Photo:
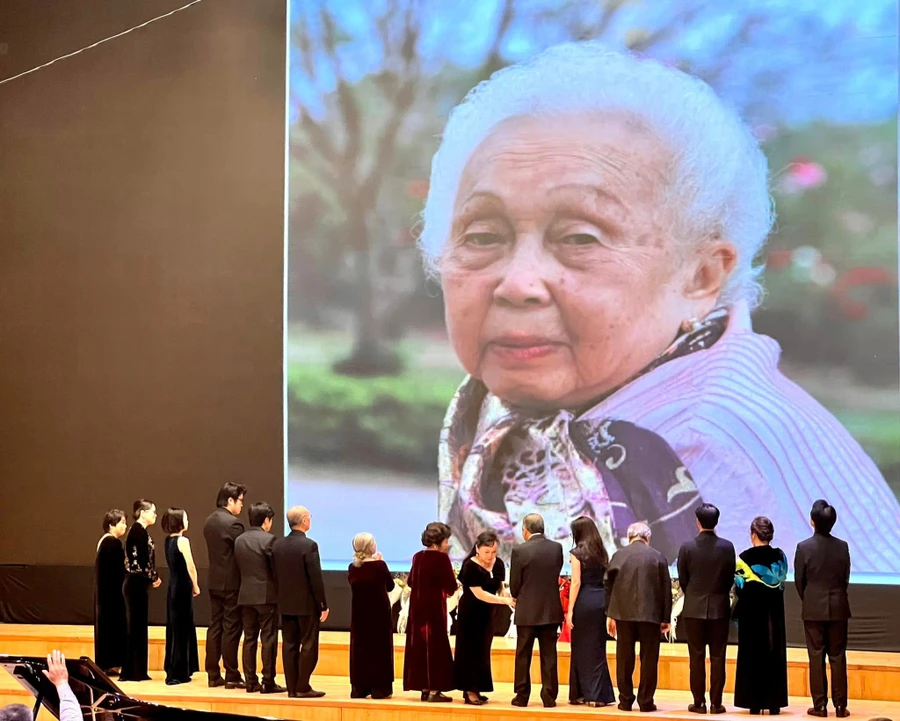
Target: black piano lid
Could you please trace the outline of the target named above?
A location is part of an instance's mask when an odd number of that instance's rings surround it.
[[[252,717],[244,715],[177,708],[138,700],[127,695],[89,658],[83,657],[77,660],[67,659],[66,663],[69,675],[69,684],[81,705],[84,718],[100,721],[126,721],[132,719],[164,719],[174,721],[246,721],[251,718],[273,718],[269,717]],[[59,718],[59,701],[55,686],[42,674],[47,668],[46,658],[8,655],[0,655],[0,664],[54,716]]]

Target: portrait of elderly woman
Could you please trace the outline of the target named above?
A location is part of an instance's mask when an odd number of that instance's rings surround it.
[[[681,542],[695,535],[694,508],[707,501],[722,508],[721,536],[739,540],[756,515],[771,517],[786,549],[810,534],[808,508],[818,496],[837,497],[856,572],[900,572],[900,507],[880,473],[858,444],[827,410],[779,371],[779,343],[754,332],[750,316],[763,297],[754,261],[774,225],[766,159],[746,125],[701,81],[679,70],[590,43],[554,46],[529,62],[503,69],[470,92],[450,116],[433,164],[420,245],[444,292],[446,324],[453,349],[468,374],[448,409],[439,446],[440,519],[453,527],[453,557],[462,558],[482,530],[496,530],[506,556],[527,513],[542,514],[550,538],[568,540],[570,520],[586,514],[596,520],[609,553],[623,544],[629,524],[645,520],[652,528],[655,547],[673,559]]]

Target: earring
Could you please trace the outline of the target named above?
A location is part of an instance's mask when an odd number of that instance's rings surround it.
[[[699,330],[702,324],[696,317],[692,317],[691,319],[682,321],[680,326],[681,332],[687,333],[693,331]]]

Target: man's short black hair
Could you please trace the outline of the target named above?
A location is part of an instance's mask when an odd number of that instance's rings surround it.
[[[810,517],[817,533],[825,534],[829,534],[832,530],[837,521],[837,514],[836,509],[825,501],[820,499],[814,502],[810,513]]]
[[[216,503],[217,507],[227,507],[229,498],[236,501],[242,496],[247,495],[247,487],[236,483],[228,482],[223,485],[218,494]]]
[[[719,522],[720,512],[718,508],[712,504],[704,503],[695,512],[696,517],[701,527],[705,530],[714,530]]]
[[[273,519],[275,515],[274,509],[267,503],[263,502],[259,502],[252,505],[248,513],[250,525],[254,527],[261,527],[266,519]]]

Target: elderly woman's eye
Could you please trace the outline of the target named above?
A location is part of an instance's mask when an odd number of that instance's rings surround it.
[[[483,247],[497,244],[503,241],[500,235],[493,233],[481,232],[479,233],[469,233],[464,236],[464,242],[469,245]]]
[[[579,234],[573,234],[567,235],[562,238],[562,243],[568,245],[587,245],[599,243],[599,239],[593,235],[583,233]]]

